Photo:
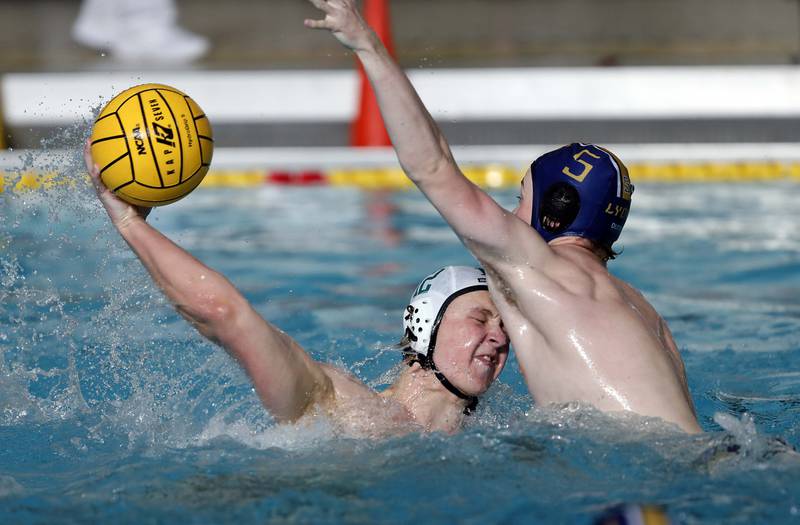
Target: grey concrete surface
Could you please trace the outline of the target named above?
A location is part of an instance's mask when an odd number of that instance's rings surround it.
[[[392,0],[394,36],[400,62],[407,67],[426,67],[681,64],[776,64],[797,62],[800,55],[800,0]],[[178,0],[182,25],[210,38],[213,46],[209,56],[186,68],[241,69],[327,67],[350,67],[353,59],[325,34],[304,29],[301,20],[316,13],[306,0]],[[18,71],[108,69],[137,69],[153,65],[122,65],[98,52],[80,47],[71,40],[68,32],[80,6],[78,0],[0,0],[0,71]]]
[[[407,68],[521,66],[787,64],[800,62],[800,0],[392,0],[393,31],[399,62]],[[306,0],[178,0],[182,25],[211,39],[211,53],[199,62],[179,67],[196,70],[318,68],[351,68],[355,60],[326,33],[304,29],[302,20],[317,14]],[[609,142],[759,142],[796,140],[800,125],[794,118],[753,120],[599,121],[543,122],[466,122],[442,123],[452,144],[512,144],[568,142],[574,140]],[[157,68],[154,64],[121,64],[95,50],[86,49],[71,41],[70,29],[79,8],[79,0],[0,0],[0,72],[146,70]],[[263,124],[241,123],[215,128],[218,146],[334,146],[347,144],[348,132],[345,123]],[[45,136],[50,147],[58,146],[59,130],[49,128],[5,129],[9,144],[16,147],[38,147]]]

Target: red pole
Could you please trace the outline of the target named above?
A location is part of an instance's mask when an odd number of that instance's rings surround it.
[[[360,87],[360,92],[358,114],[351,126],[351,145],[359,147],[380,146],[391,146],[391,142],[381,116],[376,97],[360,62],[358,64]],[[366,22],[372,27],[387,49],[391,56],[395,56],[390,24],[389,0],[364,0],[363,13]]]

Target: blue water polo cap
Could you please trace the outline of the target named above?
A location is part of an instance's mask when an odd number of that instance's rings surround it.
[[[630,181],[627,168],[612,152],[593,144],[573,143],[540,156],[531,164],[533,188],[533,206],[531,225],[547,241],[564,236],[577,236],[586,238],[609,250],[620,234],[629,212],[634,188]]]

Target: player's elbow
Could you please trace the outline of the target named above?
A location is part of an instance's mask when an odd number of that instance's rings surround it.
[[[245,299],[237,295],[235,296],[225,295],[219,295],[208,298],[203,306],[203,321],[217,333],[229,328],[235,329],[239,320],[251,308]]]
[[[444,158],[433,158],[420,161],[414,164],[403,164],[404,171],[412,182],[424,190],[432,185],[445,182],[447,180],[446,173],[455,172],[458,168],[454,163]]]
[[[418,155],[411,158],[401,159],[401,165],[408,176],[414,183],[424,183],[430,181],[437,180],[442,173],[456,171],[458,168],[446,142],[442,142],[437,148],[427,151],[423,151]]]
[[[186,319],[190,321],[203,336],[217,343],[223,343],[229,333],[235,333],[238,321],[249,306],[243,298],[226,295],[210,294],[196,300],[193,305],[177,305],[177,309]]]

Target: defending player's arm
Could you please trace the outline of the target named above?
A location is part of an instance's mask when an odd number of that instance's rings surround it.
[[[428,198],[463,241],[480,259],[518,258],[532,264],[531,256],[548,257],[549,253],[546,243],[535,235],[530,235],[530,228],[515,216],[501,207],[483,191],[464,177],[455,162],[447,141],[423,104],[407,77],[357,11],[354,0],[309,0],[327,16],[322,20],[306,20],[305,25],[311,28],[329,30],[345,46],[357,54],[374,88],[384,120],[403,169]],[[519,238],[525,238],[523,250]]]
[[[87,144],[85,152],[86,164],[99,198],[116,228],[137,255],[154,280],[182,315],[203,335],[223,347],[242,364],[250,377],[263,403],[273,416],[280,421],[295,421],[314,405],[332,399],[332,387],[330,379],[319,365],[290,337],[264,320],[224,276],[210,269],[145,222],[144,218],[149,210],[135,207],[119,199],[103,185]]]

